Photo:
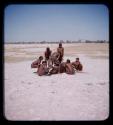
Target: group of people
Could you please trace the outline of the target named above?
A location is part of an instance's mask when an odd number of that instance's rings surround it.
[[[52,52],[49,47],[47,47],[45,53],[44,51],[44,56],[41,56],[31,64],[31,68],[37,68],[37,72],[36,73],[40,76],[45,75],[49,75],[61,73],[74,74],[76,70],[77,71],[82,71],[83,69],[83,67],[80,61],[79,62],[79,58],[75,58],[77,59],[73,62],[70,61],[70,59],[67,59],[66,62],[63,62],[64,52],[64,47],[62,47],[62,43],[59,43],[59,48],[58,46],[57,51],[52,53]]]

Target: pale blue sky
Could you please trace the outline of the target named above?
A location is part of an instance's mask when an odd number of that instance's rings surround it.
[[[108,8],[104,5],[100,4],[36,4],[32,5],[34,4],[29,5],[25,4],[26,5],[20,4],[10,5],[5,8],[4,13],[4,41],[7,42],[26,41],[40,41],[47,40],[45,41],[73,40],[77,40],[81,39],[88,40],[109,40],[109,12]]]

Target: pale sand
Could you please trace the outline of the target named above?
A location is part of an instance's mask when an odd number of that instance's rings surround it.
[[[80,57],[80,59],[84,67],[83,72],[78,72],[74,75],[68,75],[64,73],[62,74],[58,74],[50,76],[43,76],[41,77],[34,73],[37,69],[31,69],[30,65],[35,58],[37,57],[36,52],[38,53],[38,49],[37,49],[33,55],[27,54],[25,52],[31,52],[36,45],[9,45],[5,46],[5,65],[4,72],[5,74],[4,79],[5,89],[4,87],[5,99],[5,106],[4,104],[5,109],[4,114],[5,112],[5,117],[9,120],[105,120],[109,115],[109,55],[108,50],[109,52],[108,44],[93,44],[95,45],[89,44],[75,44],[75,50],[73,45],[65,44],[65,55],[64,62],[68,57],[72,61],[74,61],[76,57]],[[46,46],[51,46],[52,50],[56,49],[57,45],[40,45],[42,48],[42,53]],[[81,50],[77,50],[77,45],[81,46]],[[20,54],[23,48],[24,50],[23,54]],[[12,47],[16,49],[12,51]],[[7,55],[11,52],[12,55]],[[91,52],[91,48],[92,46],[92,54]],[[87,48],[89,45],[89,49]],[[100,51],[99,49],[100,46]]]

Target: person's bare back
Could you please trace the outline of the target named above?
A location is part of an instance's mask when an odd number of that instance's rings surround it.
[[[41,65],[39,67],[37,71],[37,72],[39,76],[46,75],[48,73],[47,62],[45,61],[43,61]]]
[[[75,71],[71,63],[70,62],[69,58],[66,63],[66,73],[69,74],[74,74],[75,72]]]
[[[65,73],[66,71],[66,62],[62,62],[59,66],[59,73]]]

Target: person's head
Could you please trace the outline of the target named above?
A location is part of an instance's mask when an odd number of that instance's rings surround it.
[[[41,56],[40,55],[39,60],[43,60],[43,56]]]
[[[70,61],[71,60],[67,59],[66,63],[70,63]]]
[[[48,47],[47,46],[46,51],[50,51],[50,48]]]
[[[59,43],[59,47],[62,47],[62,43]]]
[[[79,61],[79,58],[76,58],[76,61]]]

